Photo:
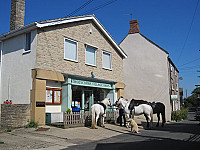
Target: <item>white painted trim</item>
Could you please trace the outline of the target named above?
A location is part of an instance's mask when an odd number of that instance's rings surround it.
[[[78,62],[78,42],[74,40],[64,37],[64,59],[67,60],[75,62]],[[77,55],[76,53],[77,57],[76,55],[77,60],[69,59],[70,58],[65,58],[65,40],[68,40],[76,43],[76,47]]]
[[[36,26],[39,28],[50,26],[54,25],[58,25],[61,24],[74,22],[87,20],[95,18],[93,16],[89,16],[87,17],[73,18],[60,21],[56,21],[45,23],[37,23],[36,21]]]
[[[89,46],[94,48],[98,50],[99,48],[96,46],[86,43],[85,42],[85,46]]]
[[[2,41],[12,37],[16,36],[20,34],[25,34],[23,33],[30,32],[32,30],[36,29],[37,27],[35,24],[37,23],[33,23],[31,24],[26,26],[18,29],[14,30],[2,35],[0,35],[0,41]]]
[[[85,44],[85,64],[87,65],[96,67],[96,58],[97,48],[89,45]],[[87,46],[91,47],[95,49],[95,65],[93,64],[86,63],[86,52]]]
[[[102,68],[108,70],[112,70],[112,53],[108,52],[104,50],[102,52]],[[103,54],[104,52],[110,54],[110,58],[111,68],[107,68],[103,66]]]

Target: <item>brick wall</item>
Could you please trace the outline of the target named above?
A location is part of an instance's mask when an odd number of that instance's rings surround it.
[[[24,127],[28,122],[29,120],[30,122],[30,105],[28,104],[10,104],[12,105],[6,104],[1,104],[1,128],[11,128]]]
[[[45,70],[50,70],[82,76],[91,77],[91,72],[93,72],[96,78],[115,81],[118,82],[124,82],[123,75],[123,66],[122,57],[117,51],[114,47],[98,28],[90,19],[86,21],[76,22],[67,24],[63,24],[39,29],[37,39],[37,47],[36,68],[47,69]],[[64,59],[64,38],[68,38],[74,40],[78,42],[78,62],[74,62],[70,61]],[[85,44],[89,44],[98,48],[96,55],[96,66],[89,66],[85,64]],[[107,70],[102,68],[102,50],[112,53],[112,70]],[[92,29],[92,33],[90,33],[90,29]]]

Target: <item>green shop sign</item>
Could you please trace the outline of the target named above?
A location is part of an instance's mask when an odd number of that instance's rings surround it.
[[[83,86],[96,87],[101,88],[112,89],[112,84],[103,83],[91,81],[87,81],[78,79],[71,79],[72,86],[73,85]]]
[[[171,95],[171,100],[178,100],[178,96],[176,95]]]

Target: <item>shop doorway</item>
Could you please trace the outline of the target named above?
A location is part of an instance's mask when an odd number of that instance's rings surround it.
[[[92,90],[85,90],[84,93],[84,110],[87,111],[91,111],[91,107],[94,103],[94,99],[93,92]]]

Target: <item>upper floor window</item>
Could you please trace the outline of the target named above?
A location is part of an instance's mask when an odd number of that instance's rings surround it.
[[[179,90],[178,83],[176,83],[176,91],[178,91]]]
[[[26,32],[25,41],[25,52],[31,50],[31,32],[27,33]]]
[[[171,87],[173,91],[174,89],[174,82],[172,78],[171,79]]]
[[[111,53],[110,53],[103,51],[102,56],[103,68],[107,69],[111,69]]]
[[[68,60],[77,61],[78,61],[77,54],[77,42],[73,41],[74,40],[65,39],[65,43],[64,54],[64,58]]]
[[[86,64],[94,66],[96,66],[96,49],[98,49],[87,45],[86,47],[86,51],[85,58]]]
[[[170,66],[171,71],[173,71],[173,67],[171,63]]]

